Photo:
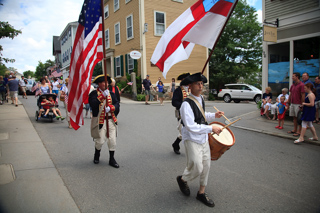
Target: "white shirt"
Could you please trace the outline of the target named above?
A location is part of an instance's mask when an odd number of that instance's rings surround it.
[[[181,118],[184,124],[181,131],[182,133],[182,137],[183,141],[188,140],[201,144],[204,144],[208,139],[208,133],[212,133],[212,129],[211,125],[199,124],[198,124],[193,120],[195,119],[193,111],[189,103],[185,101],[184,101],[181,106],[180,110]],[[205,112],[205,116],[208,122],[210,123],[215,117],[215,113]],[[194,96],[193,94],[189,94],[192,96],[197,99],[199,103],[203,105],[201,95],[201,97]]]
[[[24,79],[20,79],[19,81],[19,85],[22,87],[25,87],[26,85],[24,81]]]
[[[59,83],[58,81],[54,82],[52,84],[53,87],[52,90],[58,90],[60,89],[56,86],[60,84]]]
[[[62,89],[63,92],[66,92],[64,93],[68,95],[68,87],[66,86],[65,85]]]

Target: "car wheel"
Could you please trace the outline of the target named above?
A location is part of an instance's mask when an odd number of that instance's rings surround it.
[[[260,95],[256,95],[254,99],[255,103],[257,103],[261,100],[261,96]]]
[[[39,115],[38,111],[36,111],[35,116],[35,120],[38,121],[38,117]]]
[[[240,103],[240,100],[236,100],[238,99],[232,101],[236,102],[234,103]]]
[[[231,101],[231,96],[227,94],[228,95],[224,95],[223,99],[226,103],[230,103]]]

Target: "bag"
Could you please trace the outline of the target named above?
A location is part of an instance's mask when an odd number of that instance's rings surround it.
[[[64,102],[65,100],[65,95],[60,95],[60,101]]]
[[[166,92],[165,93],[165,88],[163,86],[163,90],[162,93],[165,94]]]
[[[298,113],[297,118],[297,122],[300,126],[302,122],[302,120],[301,120],[303,112],[300,110]]]

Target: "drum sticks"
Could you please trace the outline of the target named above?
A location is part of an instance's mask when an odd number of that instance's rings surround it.
[[[228,121],[231,122],[225,115],[221,115]],[[214,105],[214,110],[215,108],[218,112],[219,110],[215,107]]]

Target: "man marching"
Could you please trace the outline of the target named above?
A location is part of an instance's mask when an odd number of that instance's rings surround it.
[[[182,126],[180,121],[181,119],[180,113],[179,111],[182,103],[185,98],[187,98],[188,92],[188,87],[187,85],[183,85],[182,82],[184,79],[190,75],[190,73],[182,73],[184,74],[180,74],[177,78],[177,80],[181,80],[180,86],[174,91],[172,99],[172,105],[176,108],[175,113],[175,115],[178,121],[178,132],[179,130],[178,136],[173,144],[172,143],[173,150],[176,154],[180,154],[180,148],[179,143],[180,143],[182,139],[181,130]]]
[[[190,190],[186,181],[191,181],[200,176],[200,187],[196,197],[200,201],[210,207],[214,207],[214,202],[209,198],[205,192],[205,188],[208,181],[211,159],[208,138],[208,133],[215,132],[213,133],[220,134],[222,130],[220,127],[208,125],[208,123],[215,118],[219,118],[225,113],[220,111],[213,113],[205,112],[205,104],[201,93],[203,88],[203,84],[207,82],[207,80],[200,72],[187,77],[181,83],[184,85],[188,85],[191,92],[190,96],[184,100],[180,108],[182,128],[182,138],[185,146],[187,159],[187,165],[182,175],[177,177],[177,181],[181,191],[184,195],[189,196],[190,194]]]
[[[108,86],[111,82],[111,78],[107,75],[107,81],[106,83],[104,75],[99,75],[94,79],[92,83],[98,84],[98,88],[89,94],[89,103],[92,109],[91,131],[91,135],[95,143],[95,151],[93,163],[97,164],[99,163],[99,159],[102,146],[106,141],[108,145],[110,158],[109,159],[109,165],[119,169],[119,166],[114,157],[115,150],[116,146],[117,116],[119,112],[119,102],[116,97],[114,93],[108,90]]]

